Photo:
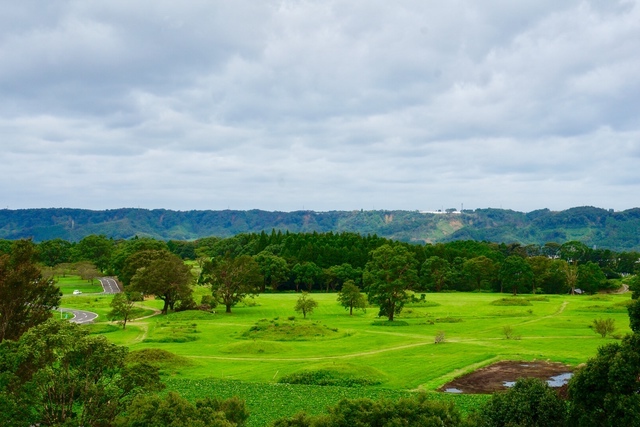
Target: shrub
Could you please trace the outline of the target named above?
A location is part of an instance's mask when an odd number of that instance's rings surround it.
[[[478,415],[478,426],[485,427],[505,427],[509,426],[530,427],[560,427],[566,425],[566,406],[554,390],[541,380],[534,378],[518,379],[514,386],[507,391],[494,393],[490,401],[481,408]]]
[[[444,343],[446,338],[445,337],[445,332],[443,331],[438,331],[435,337],[434,342],[436,344]]]
[[[600,318],[601,319],[594,319],[592,326],[595,332],[601,335],[602,338],[606,338],[606,336],[614,332],[616,328],[615,327],[615,320],[611,318],[604,319]]]

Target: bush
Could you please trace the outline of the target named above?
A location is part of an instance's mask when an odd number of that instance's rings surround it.
[[[326,386],[357,387],[375,385],[380,384],[380,381],[346,375],[342,375],[336,372],[328,370],[317,370],[315,371],[305,371],[292,374],[283,377],[277,382],[281,383]]]
[[[527,427],[560,427],[566,425],[566,406],[554,390],[541,380],[534,378],[518,379],[514,386],[507,391],[494,393],[490,401],[479,410],[477,426],[482,427],[506,427],[510,426]]]
[[[396,401],[385,399],[378,400],[364,399],[343,399],[337,405],[328,408],[328,414],[316,416],[310,416],[305,413],[299,413],[293,417],[276,420],[271,426],[276,427],[318,427],[322,426],[341,427],[366,426],[386,427],[407,426],[421,426],[460,427],[466,425],[460,413],[453,404],[430,400],[425,394],[421,393],[414,397],[400,399]]]
[[[601,335],[602,338],[606,338],[606,336],[614,332],[616,328],[615,327],[615,320],[611,318],[604,319],[594,319],[592,326],[595,332]]]

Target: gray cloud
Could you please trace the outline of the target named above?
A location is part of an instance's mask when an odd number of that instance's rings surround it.
[[[547,207],[557,210],[584,204],[622,209],[638,205],[631,195],[640,189],[637,167],[640,130],[640,58],[640,4],[637,0],[603,1],[462,1],[239,1],[109,1],[85,2],[72,0],[46,3],[30,1],[0,5],[0,126],[3,154],[0,158],[0,198],[9,208],[64,206],[99,209],[132,206],[179,209],[398,209],[501,207],[527,211]]]

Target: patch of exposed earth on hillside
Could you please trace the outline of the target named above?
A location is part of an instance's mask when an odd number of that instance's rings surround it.
[[[521,361],[502,361],[485,367],[460,377],[440,387],[438,391],[453,393],[476,394],[489,394],[496,391],[505,390],[511,386],[520,378],[538,378],[545,381],[551,386],[557,388],[560,394],[566,394],[566,384],[573,371],[573,367],[561,363],[540,361],[525,362]]]

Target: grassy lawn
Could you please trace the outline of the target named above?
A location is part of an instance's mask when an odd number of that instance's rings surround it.
[[[55,278],[57,286],[59,286],[61,291],[63,295],[72,295],[74,290],[79,290],[83,293],[99,293],[104,291],[99,281],[96,279],[93,280],[93,283],[89,281],[81,279],[79,276],[70,276],[72,275],[64,277],[57,277]]]
[[[522,305],[511,302],[492,304],[508,295],[463,293],[426,294],[426,302],[409,304],[391,325],[377,317],[375,306],[351,316],[336,301],[336,294],[317,293],[311,296],[319,303],[317,309],[305,319],[293,310],[298,294],[264,294],[237,306],[227,315],[221,306],[215,313],[183,312],[159,316],[128,324],[126,329],[90,326],[114,342],[128,346],[132,352],[145,349],[161,349],[181,357],[160,367],[170,389],[177,390],[189,398],[238,395],[246,400],[252,414],[250,426],[265,425],[274,418],[292,414],[303,408],[316,414],[343,397],[401,396],[419,389],[431,393],[434,398],[455,400],[465,412],[478,405],[487,396],[455,396],[432,392],[455,377],[500,360],[548,360],[577,365],[594,356],[597,348],[614,338],[601,339],[589,326],[595,318],[614,318],[620,335],[629,332],[625,303],[630,295],[586,296],[546,296],[542,298],[530,298]],[[376,385],[359,387],[327,387],[277,383],[284,376],[309,371],[332,371],[337,377],[364,378],[374,381]],[[97,312],[103,322],[112,296],[81,296],[65,296],[63,305]],[[161,301],[144,301],[149,310],[162,307]],[[504,326],[510,326],[516,339],[505,339]],[[434,340],[439,331],[445,333],[445,343],[435,344]]]

